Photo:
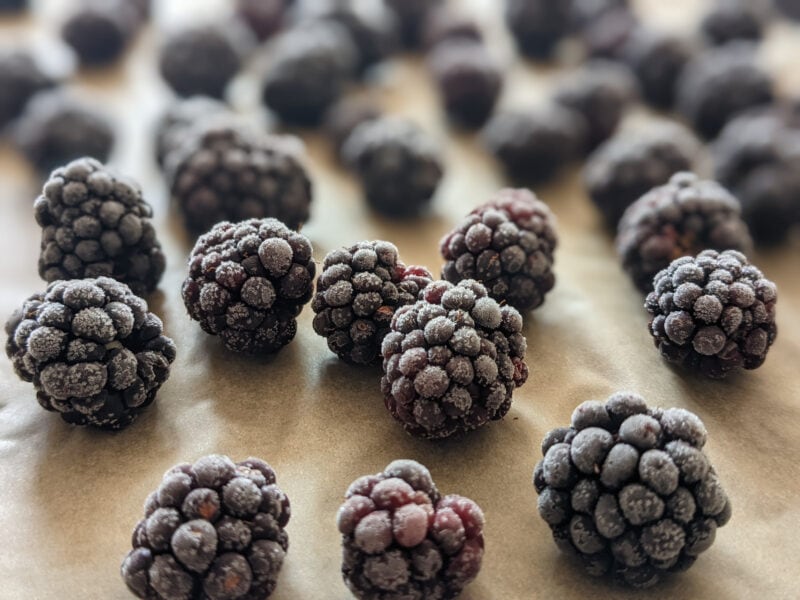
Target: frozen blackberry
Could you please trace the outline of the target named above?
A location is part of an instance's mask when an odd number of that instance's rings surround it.
[[[555,104],[539,108],[498,112],[488,122],[483,132],[484,142],[490,152],[501,164],[511,179],[516,183],[533,184],[546,182],[556,176],[561,169],[578,158],[586,143],[588,128],[582,116],[575,111]]]
[[[414,123],[397,117],[384,117],[365,122],[356,127],[345,143],[343,150],[345,160],[360,176],[369,206],[376,211],[390,217],[409,217],[418,215],[424,211],[430,203],[443,175],[443,166],[439,147],[428,134]]]
[[[343,554],[342,573],[347,587],[359,600],[395,600],[406,599],[449,600],[455,598],[479,573],[484,552],[484,515],[479,506],[470,499],[456,495],[441,496],[427,468],[413,460],[395,460],[382,473],[360,477],[351,484],[337,515],[337,526],[342,535]]]
[[[235,352],[256,353],[274,353],[293,340],[297,329],[296,318],[312,296],[315,271],[311,244],[306,237],[288,228],[277,219],[251,219],[235,224],[223,221],[199,238],[189,258],[189,274],[182,286],[183,300],[191,318],[199,322],[204,331],[212,335],[219,335],[228,349]]]
[[[706,38],[714,45],[722,45],[735,40],[744,40],[757,41],[761,39],[766,25],[767,18],[765,5],[759,0],[716,0],[715,4],[704,17],[701,23],[701,29]]]
[[[502,71],[499,64],[482,44],[470,41],[455,40],[441,43],[434,49],[429,59],[430,68],[438,87],[448,117],[456,123],[469,128],[476,128],[481,126],[489,119],[501,92],[503,83]]]
[[[694,49],[689,40],[674,34],[655,31],[640,26],[631,36],[625,47],[624,58],[635,74],[639,83],[643,98],[652,105],[661,109],[671,109],[675,103],[678,81],[684,69],[694,53]]]
[[[392,10],[397,19],[402,41],[408,48],[414,48],[420,45],[426,20],[433,10],[445,4],[444,0],[383,0],[385,6]]]
[[[152,403],[160,386],[167,380],[176,352],[174,342],[163,335],[161,319],[148,311],[147,303],[122,283],[106,277],[93,279],[54,281],[44,293],[31,296],[7,321],[5,328],[7,334],[6,353],[20,379],[33,383],[39,404],[47,410],[57,412],[68,423],[116,430],[128,426],[143,409]]]
[[[311,306],[315,314],[313,325],[315,332],[326,339],[331,351],[348,363],[364,365],[381,363],[381,342],[390,330],[391,320],[398,308],[416,302],[421,290],[432,281],[432,275],[425,267],[404,265],[399,259],[397,247],[387,241],[359,242],[361,243],[331,252],[325,258]]]
[[[164,167],[167,156],[176,149],[180,147],[191,130],[200,124],[212,119],[230,114],[230,109],[225,103],[207,96],[194,96],[187,98],[179,98],[162,114],[158,121],[155,131],[156,158],[159,166]]]
[[[101,162],[106,162],[112,150],[115,136],[110,119],[101,109],[59,90],[38,93],[28,104],[15,126],[14,135],[17,146],[38,171],[44,174],[75,159],[86,156],[94,158]]]
[[[351,0],[322,0],[309,5],[310,17],[331,21],[339,24],[346,30],[355,46],[356,54],[356,71],[362,74],[371,67],[386,59],[397,49],[399,42],[393,13],[381,4],[368,4],[355,2]]]
[[[771,164],[754,169],[744,179],[738,190],[738,197],[742,205],[742,214],[755,240],[762,245],[773,245],[784,241],[790,231],[800,223],[800,163],[795,162],[793,166],[788,163]]]
[[[230,81],[237,75],[243,65],[243,58],[251,41],[241,30],[230,23],[220,24],[197,25],[179,30],[168,36],[160,51],[159,67],[162,77],[177,94],[184,97],[200,95],[222,98]]]
[[[526,56],[537,59],[547,59],[551,57],[560,41],[568,35],[571,27],[571,0],[563,0],[555,2],[551,0],[505,0],[505,20],[520,52]]]
[[[152,207],[143,198],[141,188],[134,182],[118,175],[93,159],[83,158],[55,170],[44,185],[43,193],[34,202],[35,221],[42,227],[41,249],[38,266],[40,276],[47,282],[65,279],[79,279],[104,276],[113,278],[128,285],[135,294],[142,296],[154,290],[165,270],[165,257],[151,221]]]
[[[333,143],[335,150],[340,161],[344,162],[343,150],[345,143],[353,131],[362,123],[375,120],[382,116],[382,111],[378,103],[369,98],[359,98],[345,97],[332,106],[327,113],[324,122],[324,131]]]
[[[425,21],[423,32],[424,45],[430,50],[441,43],[456,40],[463,41],[482,42],[484,37],[481,29],[476,20],[466,13],[458,11],[448,5],[444,4],[429,13]]]
[[[236,0],[236,13],[252,32],[259,41],[264,41],[282,29],[287,19],[287,14],[291,1],[287,0]]]
[[[53,86],[55,82],[41,67],[33,55],[26,51],[0,51],[0,133],[6,125],[18,117],[23,111],[29,100],[38,92]]]
[[[652,289],[653,277],[677,258],[696,254],[704,249],[751,251],[752,243],[747,226],[742,219],[739,201],[715,181],[701,181],[693,174],[684,172],[674,175],[668,184],[653,189],[631,205],[620,221],[616,243],[618,252],[624,267],[640,290],[647,293]]]
[[[713,544],[717,529],[730,521],[731,504],[710,461],[703,451],[707,436],[705,426],[695,414],[681,408],[649,409],[641,395],[620,391],[604,402],[586,401],[573,411],[571,426],[550,431],[542,442],[543,457],[534,470],[533,483],[538,495],[538,513],[551,529],[555,541],[560,550],[579,559],[589,574],[595,576],[608,575],[637,589],[656,585],[665,575],[686,570]]]
[[[491,297],[501,304],[508,304],[521,311],[535,309],[543,303],[546,295],[555,285],[555,276],[552,269],[557,242],[556,219],[548,206],[527,189],[506,189],[500,191],[486,203],[473,210],[458,226],[440,241],[440,251],[446,262],[442,270],[442,277],[453,284],[471,278],[483,284]]]
[[[796,221],[800,202],[798,174],[800,170],[800,128],[792,114],[776,109],[748,111],[727,124],[718,137],[713,147],[716,177],[725,185],[730,187],[742,204],[744,218],[757,242],[765,244],[774,244],[783,240]]]
[[[608,226],[614,229],[628,206],[653,188],[668,182],[671,176],[680,171],[691,171],[696,156],[699,151],[699,144],[689,132],[672,124],[658,124],[642,131],[633,131],[617,134],[598,148],[590,157],[584,169],[584,178],[590,197],[604,216]]]
[[[581,32],[581,37],[586,47],[587,54],[592,57],[616,60],[623,60],[629,42],[642,25],[631,10],[625,6],[618,6],[601,12],[597,17],[588,22]]]
[[[527,380],[528,368],[525,362],[526,340],[522,332],[522,316],[512,306],[501,306],[491,298],[483,285],[473,280],[465,280],[455,285],[444,281],[434,282],[424,289],[418,302],[398,309],[392,321],[392,331],[384,338],[382,349],[384,374],[381,385],[386,407],[398,422],[412,435],[428,439],[440,439],[477,429],[490,421],[502,419],[510,409],[513,391]]]
[[[140,599],[181,600],[205,598],[219,600],[264,600],[273,593],[288,547],[288,536],[285,529],[291,515],[289,498],[277,485],[275,471],[264,461],[254,457],[234,464],[228,456],[210,455],[198,459],[194,464],[180,463],[166,472],[158,488],[148,496],[143,517],[132,532],[132,549],[121,564],[121,575],[131,592]]]
[[[712,147],[714,159],[716,177],[724,185],[736,190],[747,176],[756,168],[791,161],[795,154],[800,155],[800,126],[792,122],[792,116],[777,109],[770,108],[748,111],[731,120],[723,129]]]
[[[279,219],[292,229],[298,229],[309,217],[312,189],[308,175],[298,156],[296,138],[274,136],[244,129],[240,123],[224,118],[192,130],[179,148],[169,155],[167,170],[173,199],[182,213],[187,227],[194,234],[202,233],[221,221],[236,221],[252,218],[270,217]]]
[[[337,101],[342,94],[347,83],[352,77],[356,65],[357,51],[346,29],[334,22],[315,22],[291,30],[281,35],[277,42],[263,86],[262,94],[264,103],[288,124],[306,126],[319,124],[328,108]]]
[[[679,80],[677,90],[677,108],[692,124],[701,135],[707,138],[714,138],[733,117],[751,108],[770,104],[773,99],[773,83],[770,75],[757,65],[751,45],[743,42],[738,42],[705,51],[689,62]]]
[[[117,60],[124,52],[140,24],[140,15],[129,0],[91,0],[82,4],[64,22],[61,29],[61,37],[74,51],[81,65],[90,67],[107,65]]]
[[[654,290],[647,297],[645,305],[651,316],[649,329],[660,352],[669,362],[681,364],[712,378],[719,379],[740,368],[753,369],[761,366],[777,334],[775,319],[777,292],[775,284],[770,281],[739,252],[730,250],[721,253],[707,249],[695,257],[683,257],[674,261],[654,278]]]
[[[637,97],[638,93],[636,82],[628,68],[613,62],[599,59],[587,63],[584,67],[561,82],[555,93],[555,102],[580,114],[584,119],[588,129],[584,151],[588,153],[612,136],[622,119],[627,109]]]

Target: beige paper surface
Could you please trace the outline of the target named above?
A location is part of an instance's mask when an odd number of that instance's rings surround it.
[[[82,89],[103,100],[125,124],[114,164],[141,181],[156,210],[157,229],[169,256],[168,272],[150,303],[178,345],[178,358],[156,401],[129,429],[115,434],[71,427],[37,405],[32,386],[17,379],[4,355],[0,363],[0,599],[120,599],[130,597],[118,573],[145,498],[172,464],[220,452],[239,460],[255,455],[271,462],[292,504],[290,548],[274,598],[278,600],[349,599],[340,575],[340,541],[334,518],[346,486],[359,475],[377,472],[395,458],[414,458],[429,467],[441,491],[473,497],[486,512],[486,554],[481,574],[462,596],[466,600],[617,598],[741,598],[788,599],[800,597],[800,374],[800,238],[754,260],[779,285],[779,336],[763,368],[720,382],[707,381],[665,365],[651,343],[641,297],[618,266],[612,243],[582,188],[579,167],[536,191],[559,216],[561,239],[556,265],[558,282],[543,308],[525,317],[531,379],[518,391],[507,418],[459,440],[434,443],[410,439],[385,411],[379,389],[380,369],[358,369],[341,364],[312,330],[310,308],[301,314],[297,339],[275,357],[260,358],[232,355],[187,317],[179,294],[189,248],[151,158],[149,127],[168,95],[153,69],[156,32],[146,31],[127,64],[113,73],[81,78]],[[691,570],[648,592],[632,592],[588,577],[558,553],[546,524],[538,517],[531,476],[545,432],[568,423],[573,407],[586,399],[602,399],[621,388],[641,392],[651,405],[686,407],[700,415],[711,433],[707,450],[733,502],[733,518]],[[316,193],[312,220],[305,229],[320,261],[330,249],[364,239],[387,238],[398,245],[405,262],[440,269],[437,241],[460,216],[504,184],[501,172],[483,153],[478,139],[465,134],[448,135],[421,62],[407,59],[390,67],[382,98],[391,110],[415,117],[441,139],[446,149],[447,175],[429,219],[396,225],[365,210],[355,181],[336,168],[327,144],[316,134],[306,135]],[[0,146],[0,316],[3,320],[30,294],[45,287],[36,274],[39,235],[30,206],[38,188],[24,163],[7,146]],[[514,82],[504,98],[505,105],[542,101],[552,72],[512,63]],[[791,86],[800,34],[782,26],[764,52]],[[660,11],[677,24],[702,4],[686,0]],[[469,3],[490,26],[497,18],[489,0]],[[242,84],[240,107],[255,107],[257,92]],[[13,29],[22,34],[38,25],[24,23]],[[656,2],[644,2],[646,10],[657,10]]]

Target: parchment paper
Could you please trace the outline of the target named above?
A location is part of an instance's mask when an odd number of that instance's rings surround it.
[[[77,87],[102,102],[121,119],[121,141],[112,163],[141,181],[156,210],[157,230],[169,256],[168,271],[150,304],[178,345],[178,358],[155,404],[124,432],[112,434],[70,427],[38,406],[32,386],[17,379],[3,354],[0,368],[0,599],[121,599],[130,597],[119,575],[120,562],[130,548],[130,532],[141,515],[143,501],[171,465],[214,452],[240,460],[252,455],[264,458],[277,470],[279,484],[291,498],[290,548],[274,599],[349,599],[340,575],[340,540],[333,520],[347,485],[358,476],[379,471],[394,458],[414,458],[428,466],[442,491],[473,497],[486,511],[486,554],[481,574],[462,596],[467,600],[615,598],[735,598],[790,599],[800,597],[800,468],[800,375],[800,238],[753,259],[779,285],[778,321],[781,332],[763,368],[714,383],[666,366],[651,343],[641,297],[618,266],[611,241],[582,188],[579,167],[567,170],[555,183],[535,189],[560,218],[561,243],[557,256],[557,285],[541,309],[525,317],[531,379],[518,391],[508,417],[460,440],[432,443],[410,439],[385,411],[379,391],[380,369],[358,369],[341,364],[312,330],[310,308],[301,315],[297,340],[271,359],[231,355],[187,317],[179,293],[190,243],[168,206],[166,190],[152,160],[150,127],[169,95],[154,68],[158,34],[152,27],[140,36],[127,62],[116,70],[80,77]],[[733,502],[733,518],[691,570],[648,592],[633,592],[590,578],[558,553],[546,524],[538,517],[531,476],[545,432],[567,423],[576,404],[623,389],[637,390],[653,405],[685,407],[699,414],[711,432],[707,450]],[[448,134],[422,62],[411,57],[388,66],[381,96],[388,109],[417,119],[443,141],[448,172],[429,219],[397,225],[367,212],[356,183],[336,167],[328,144],[317,134],[305,134],[316,193],[312,220],[306,228],[319,261],[333,248],[363,239],[385,238],[397,243],[406,262],[440,268],[436,242],[460,216],[504,185],[503,176],[471,134]],[[36,274],[39,238],[31,207],[39,183],[8,146],[0,146],[0,316],[4,320],[28,295],[45,287]],[[510,60],[508,40],[498,33],[497,1],[473,0],[466,4],[490,30],[493,47],[510,62],[505,105],[542,102],[554,71]],[[800,32],[779,25],[762,53],[785,87],[797,89]],[[662,3],[651,0],[640,6],[668,26],[685,28],[707,3],[685,0]],[[161,24],[216,8],[221,2],[179,0],[157,2]],[[2,41],[45,37],[57,19],[3,24]],[[239,108],[256,108],[258,87],[244,80],[235,86]],[[63,12],[66,4],[52,0],[37,6]],[[631,118],[634,124],[652,117],[641,111]]]

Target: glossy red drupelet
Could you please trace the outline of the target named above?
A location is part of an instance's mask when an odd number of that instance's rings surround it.
[[[362,477],[352,483],[337,516],[337,526],[343,537],[343,558],[342,571],[345,583],[359,600],[444,600],[455,598],[479,573],[484,552],[484,514],[473,501],[458,495],[440,496],[427,468],[412,460],[396,460],[381,473]]]

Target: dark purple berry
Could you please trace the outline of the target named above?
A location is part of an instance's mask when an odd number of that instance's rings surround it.
[[[129,425],[144,408],[152,403],[159,388],[166,380],[176,353],[173,341],[163,335],[162,324],[158,317],[148,311],[147,303],[132,293],[127,285],[106,277],[51,282],[44,294],[33,295],[10,317],[5,327],[7,335],[6,352],[20,378],[33,383],[41,406],[60,415],[67,423],[119,430]]]
[[[275,353],[294,338],[297,328],[296,318],[312,296],[315,271],[311,245],[306,237],[288,228],[277,219],[251,219],[235,224],[222,221],[198,239],[189,259],[189,274],[183,284],[182,295],[189,314],[208,334],[220,336],[228,349],[235,352],[258,353]]]

